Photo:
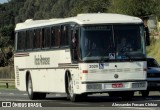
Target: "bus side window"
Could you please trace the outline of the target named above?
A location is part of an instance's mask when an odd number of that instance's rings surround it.
[[[44,35],[45,31],[43,27],[42,32],[42,36],[41,34],[42,39],[41,44],[42,42],[42,48],[45,48],[45,40],[46,40]]]
[[[34,44],[34,49],[39,49],[40,47],[40,31],[42,30],[38,29],[35,29],[34,32],[34,41],[33,46]]]
[[[56,44],[55,39],[55,28],[53,26],[51,29],[51,47],[55,47],[55,42]]]
[[[60,37],[61,31],[59,26],[58,26],[56,27],[55,28],[55,45],[54,46],[59,48],[60,44]]]
[[[78,61],[78,30],[74,30],[72,33],[71,39],[71,43],[72,57],[73,62],[74,61]]]
[[[145,26],[144,31],[145,29],[145,34],[146,42],[146,46],[149,46],[150,44],[150,35],[148,26]]]
[[[33,44],[32,41],[33,37],[32,32],[33,34],[32,30],[28,30],[27,32],[26,30],[26,37],[27,35],[26,40],[26,44],[25,45],[27,50],[33,49],[32,48]]]
[[[17,49],[20,51],[24,51],[25,49],[25,41],[26,35],[26,31],[20,31],[22,32],[18,32],[18,40],[17,44],[18,42]]]
[[[67,25],[62,25],[61,27],[61,31],[60,42],[60,46],[64,47],[62,46],[68,46],[69,44],[68,40],[69,42],[68,38],[69,40],[68,31],[69,30]]]
[[[44,29],[44,34],[45,44],[45,48],[50,48],[50,42],[51,34],[51,30],[50,29],[52,28],[48,27]]]

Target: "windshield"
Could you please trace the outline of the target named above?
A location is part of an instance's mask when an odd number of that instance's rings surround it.
[[[90,27],[83,27],[82,30],[81,44],[82,54],[82,59],[85,60],[97,60],[101,58],[103,56],[107,57],[108,59],[108,54],[114,52],[113,49],[114,49],[113,46],[113,39],[112,30],[112,26],[94,26]]]
[[[104,26],[86,26],[82,27],[81,32],[80,44],[81,54],[81,58],[83,61],[96,60],[108,60],[127,59],[133,59],[144,58],[145,56],[145,51],[143,30],[143,26],[141,25],[108,25]]]
[[[132,59],[136,58],[140,58],[145,56],[145,50],[144,43],[145,45],[144,38],[144,34],[143,36],[144,30],[143,32],[143,27],[138,25],[131,25],[123,26],[125,25],[121,25],[117,26],[114,26],[114,34],[116,49],[116,58],[118,59],[122,59],[127,57],[134,58]]]

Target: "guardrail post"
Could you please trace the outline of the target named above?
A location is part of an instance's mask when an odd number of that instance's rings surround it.
[[[6,84],[6,88],[10,87],[9,86],[7,82]]]

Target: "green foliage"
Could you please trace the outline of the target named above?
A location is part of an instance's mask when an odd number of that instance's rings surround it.
[[[20,8],[24,6],[23,5],[26,0],[10,0],[9,3],[1,4],[0,5],[0,48],[3,48],[10,45],[13,45],[14,39],[14,35],[15,21],[15,17],[18,15],[19,11]]]
[[[157,14],[157,10],[159,6],[160,7],[158,4],[159,0],[110,0],[112,1],[112,5],[110,7],[109,12],[118,13],[126,14],[140,17],[143,16],[152,15],[152,14],[156,15]]]
[[[160,48],[159,50],[160,44],[160,39],[156,39],[152,38],[151,41],[151,45],[147,47],[147,56],[152,57],[154,57],[159,63],[160,61]]]
[[[17,17],[16,15],[16,22],[26,21],[24,20],[29,19],[44,19],[55,18],[64,17],[75,16],[79,13],[88,13],[93,12],[91,13],[103,12],[107,12],[107,8],[109,7],[109,0],[98,0],[100,1],[94,0],[89,0],[91,1],[85,0],[50,0],[28,0],[24,3],[24,7],[21,8]]]
[[[2,27],[0,29],[0,48],[5,47],[9,45],[13,45],[14,35],[14,26],[13,25],[10,25]]]
[[[109,0],[85,0],[77,1],[73,0],[70,2],[70,6],[73,7],[70,11],[68,15],[71,16],[75,16],[79,13],[96,13],[100,12],[102,12],[100,13],[107,12],[110,2]]]
[[[34,20],[41,19],[49,19],[53,18],[64,17],[75,16],[80,13],[97,13],[99,12],[104,13],[108,12],[113,13],[119,13],[124,14],[141,17],[141,16],[152,15],[150,14],[155,15],[160,19],[160,0],[9,0],[9,2],[4,4],[0,4],[0,48],[10,45],[13,45],[14,37],[14,28],[16,23],[23,22],[27,19],[36,19]],[[147,52],[149,55],[153,55],[157,53],[159,41],[152,41],[151,46],[147,47]],[[157,50],[153,51],[149,51],[153,49],[153,48],[157,49]]]

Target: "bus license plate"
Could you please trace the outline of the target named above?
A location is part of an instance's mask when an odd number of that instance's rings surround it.
[[[123,86],[123,84],[121,83],[114,83],[113,85],[112,83],[112,88],[122,88]]]
[[[132,83],[132,88],[141,88],[145,87],[145,83]]]

